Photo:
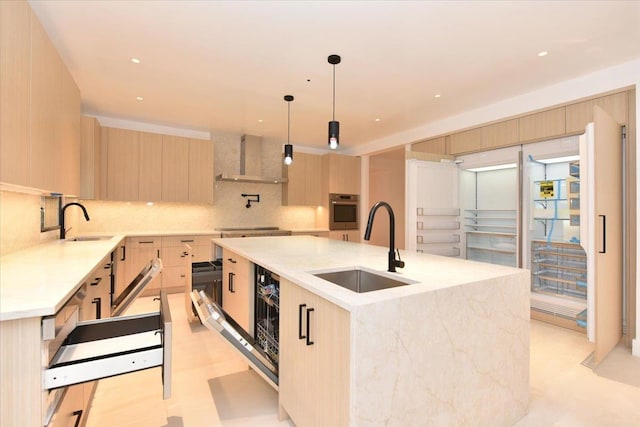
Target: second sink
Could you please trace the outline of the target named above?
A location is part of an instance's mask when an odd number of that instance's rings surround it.
[[[355,292],[360,293],[375,291],[385,289],[412,284],[417,282],[399,280],[360,268],[353,268],[345,270],[319,273],[311,273],[315,276]]]

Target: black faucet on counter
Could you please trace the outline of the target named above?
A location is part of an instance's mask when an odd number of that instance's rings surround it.
[[[86,221],[89,221],[90,219],[86,209],[82,204],[75,202],[71,202],[63,206],[60,210],[60,239],[65,239],[66,235],[65,224],[65,210],[70,206],[74,205],[79,206],[82,210],[84,214]]]
[[[370,211],[365,232],[364,239],[368,241],[370,238],[374,217],[377,210],[382,206],[386,208],[389,214],[390,230],[388,264],[388,272],[396,272],[396,267],[400,268],[404,268],[405,264],[400,258],[398,250],[398,258],[396,261],[395,255],[396,251],[395,244],[395,218],[394,213],[390,205],[387,202],[381,201],[374,204]]]

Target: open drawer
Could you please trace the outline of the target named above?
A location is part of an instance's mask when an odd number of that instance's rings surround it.
[[[161,291],[159,312],[80,322],[76,326],[67,337],[53,358],[44,373],[44,388],[48,390],[119,375],[155,367],[162,367],[163,398],[168,399],[171,394],[171,354],[172,332],[170,309],[165,291]]]

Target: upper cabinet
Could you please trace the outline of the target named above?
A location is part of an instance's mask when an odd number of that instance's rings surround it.
[[[561,136],[565,134],[565,107],[561,107],[554,109],[545,111],[529,115],[519,118],[519,136],[520,142],[529,142],[552,138]]]
[[[350,194],[360,194],[360,158],[358,157],[330,153],[322,156],[322,173],[324,184],[328,186],[328,191],[324,191],[326,197],[327,193]]]
[[[482,149],[482,128],[476,128],[469,130],[455,133],[450,136],[450,146],[451,154],[455,154],[474,151]]]
[[[102,135],[102,141],[106,146],[107,155],[106,159],[106,200],[133,201],[139,200],[139,163],[140,159],[139,154],[139,132],[114,128],[103,128]]]
[[[102,147],[101,140],[101,127],[97,120],[93,117],[83,116],[82,121],[81,154],[80,168],[81,180],[80,197],[83,199],[101,199],[101,194],[100,180],[101,172],[101,151]]]
[[[510,146],[519,143],[519,121],[516,119],[512,119],[496,123],[482,127],[482,149],[490,149]]]
[[[318,155],[303,153],[295,153],[292,165],[283,165],[283,176],[289,180],[283,184],[282,195],[282,204],[290,206],[298,205],[319,206],[323,204],[322,189],[322,158]]]
[[[583,133],[588,122],[593,122],[593,107],[597,105],[609,114],[614,120],[620,124],[627,124],[628,120],[627,105],[628,101],[626,92],[622,92],[616,94],[585,101],[570,105],[566,107],[566,133]]]
[[[445,155],[448,151],[447,152],[447,148],[449,137],[440,137],[431,139],[424,141],[419,142],[412,144],[411,149],[413,151]]]
[[[189,192],[188,199],[191,203],[213,204],[214,182],[215,177],[214,172],[214,146],[212,141],[208,140],[189,139],[189,172],[188,180],[189,184],[188,191]]]
[[[0,84],[0,104],[2,108],[0,132],[0,151],[2,155],[1,181],[3,182],[74,195],[80,194],[80,144],[81,138],[80,93],[78,88],[39,21],[26,2],[0,2],[0,53],[1,57]]]
[[[211,141],[114,128],[102,127],[102,180],[106,183],[103,187],[102,196],[108,200],[157,201],[174,202],[213,203],[214,175],[213,164],[214,158],[213,145]]]
[[[188,202],[189,173],[189,139],[177,136],[163,135],[162,138],[162,201],[173,202]]]
[[[31,47],[31,11],[27,2],[18,2],[0,1],[0,156],[0,181],[25,186],[30,186],[30,97],[31,65],[30,55]]]
[[[162,190],[161,186],[162,178],[163,154],[163,136],[159,134],[144,132],[139,132],[139,171],[138,194],[138,200],[145,201],[158,201],[162,200]]]

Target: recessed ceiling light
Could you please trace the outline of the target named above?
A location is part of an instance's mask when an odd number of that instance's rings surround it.
[[[435,93],[434,98],[440,98],[441,96],[441,94],[436,94]]]
[[[141,101],[143,101],[144,98],[140,96],[138,96],[137,95],[136,100]]]
[[[138,58],[133,57],[132,59],[131,57],[131,62],[132,62],[136,64],[140,64],[141,62],[142,61]]]
[[[382,120],[380,118],[376,118],[375,121],[375,122],[379,122]]]
[[[543,57],[549,54],[548,53],[547,51],[542,51],[538,53],[539,58],[540,57]]]
[[[263,119],[258,119],[258,122],[261,123],[263,122]]]

